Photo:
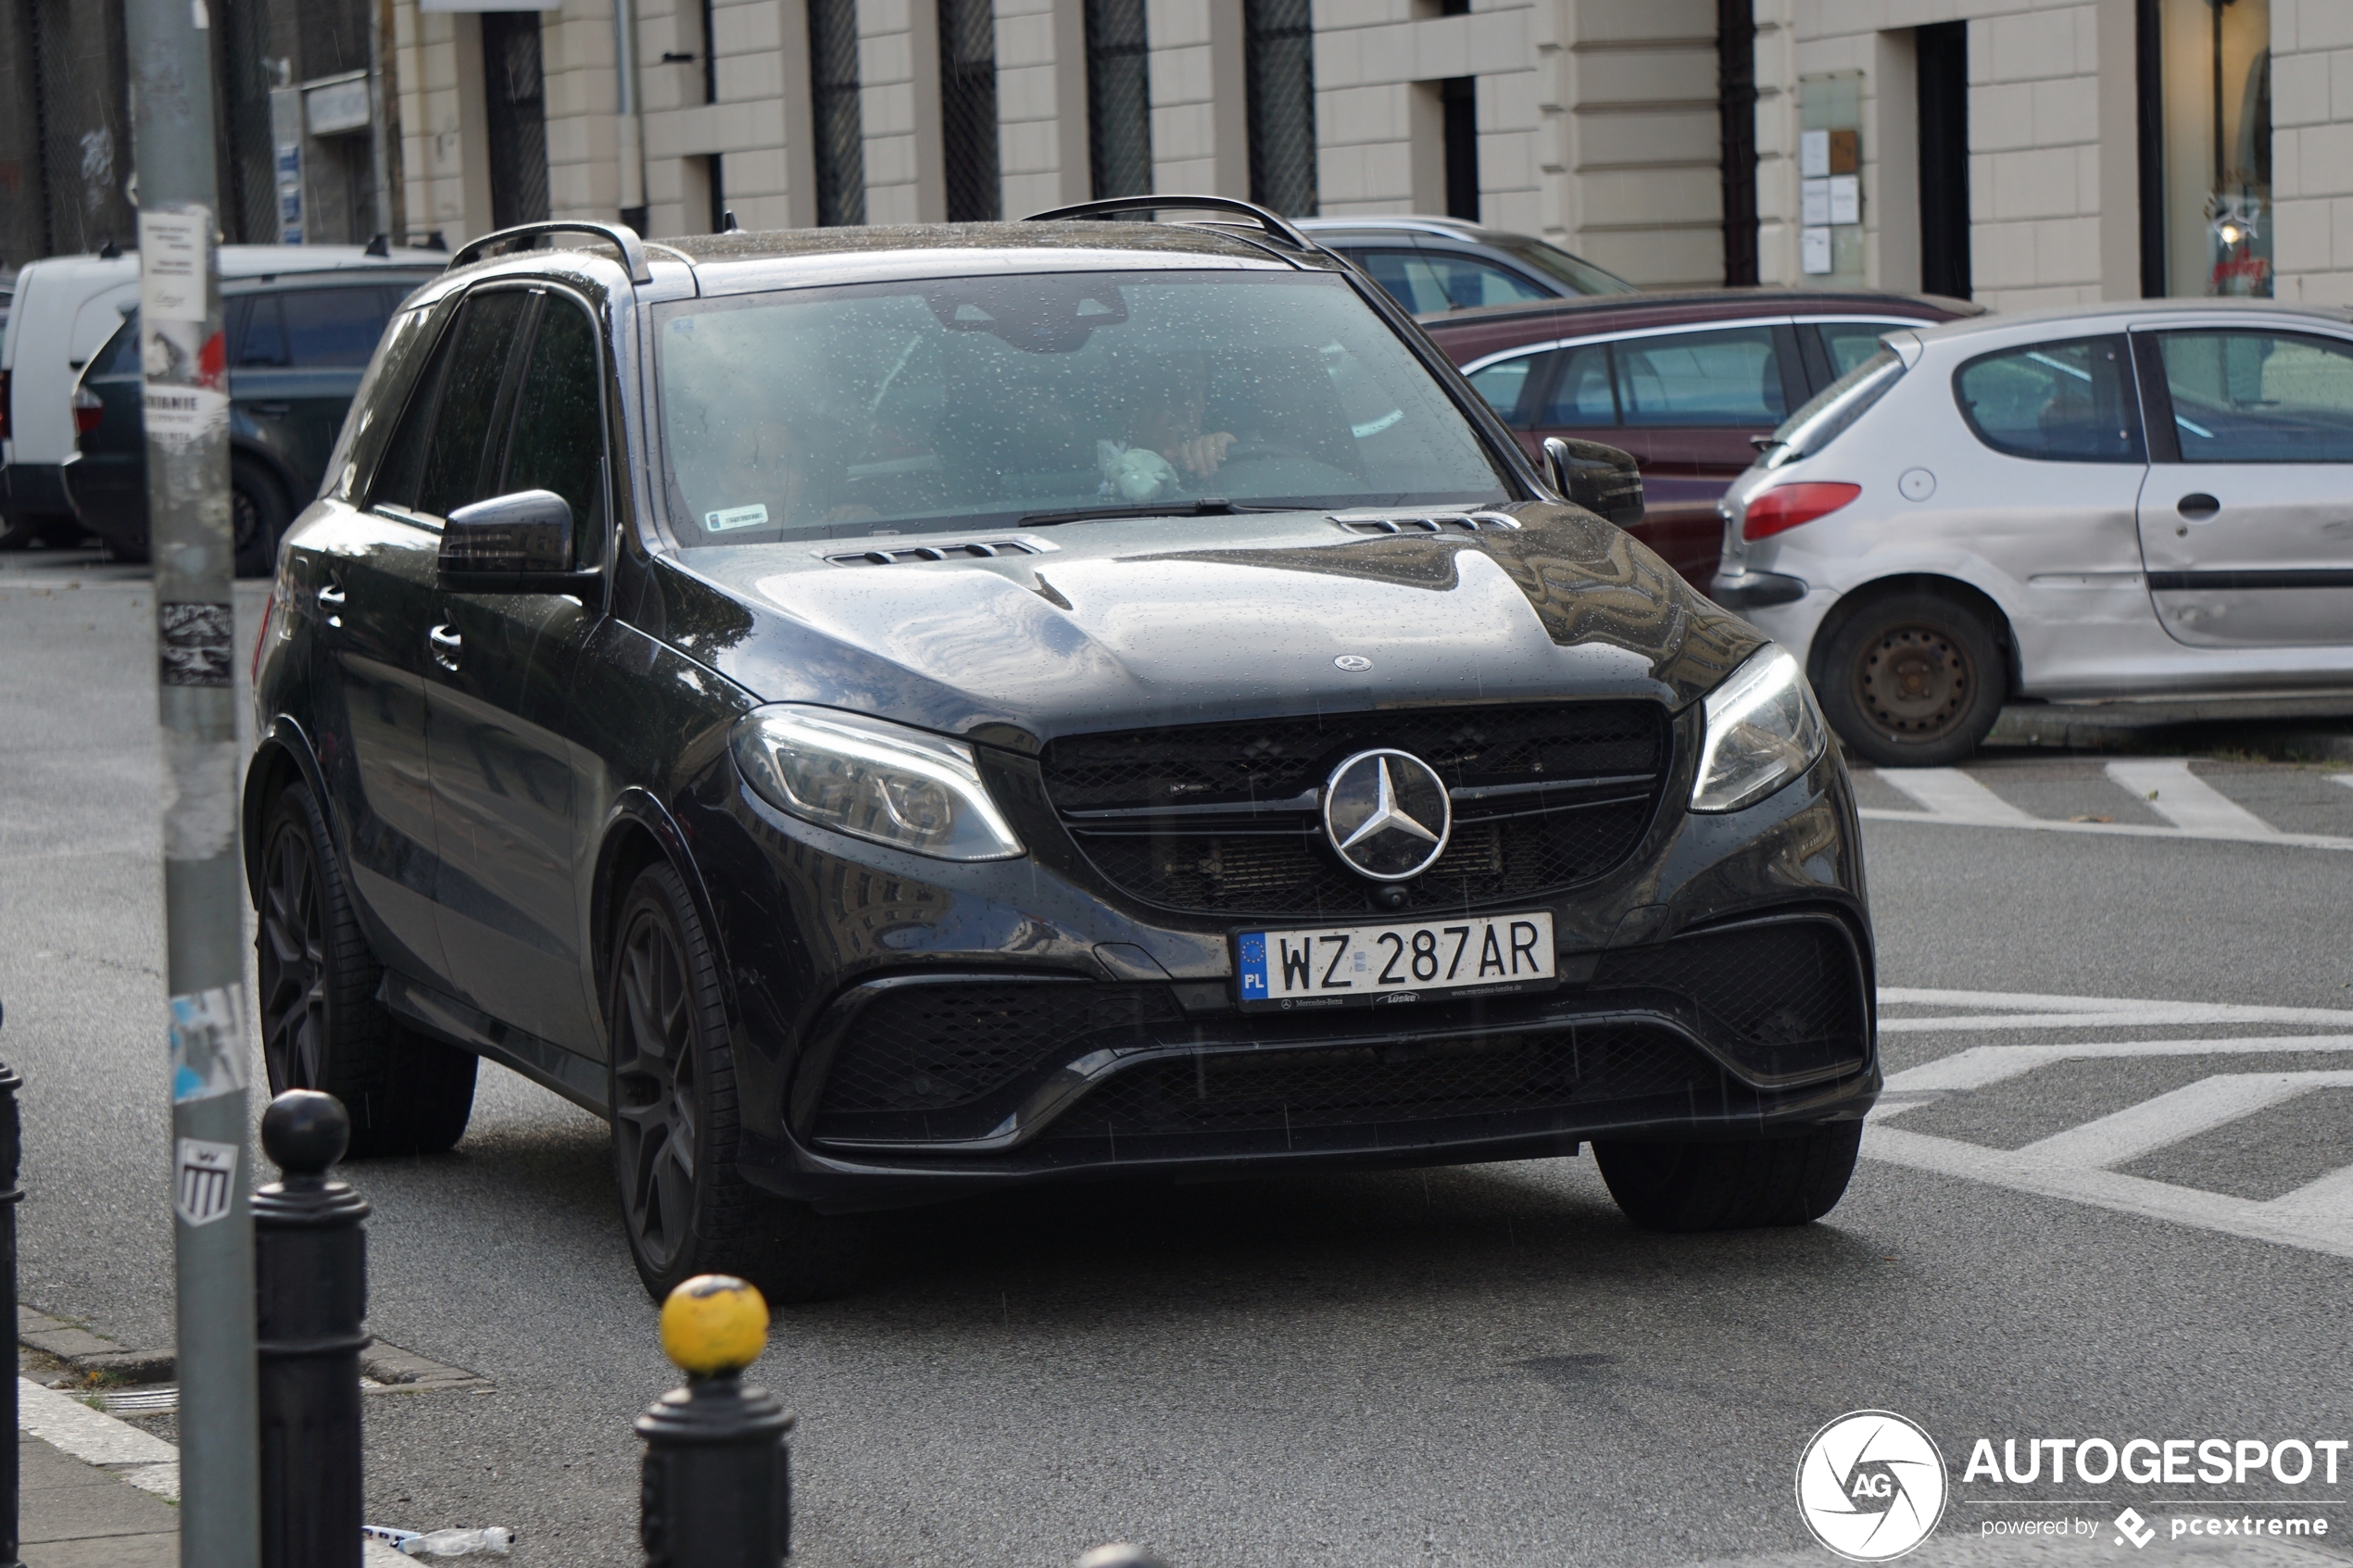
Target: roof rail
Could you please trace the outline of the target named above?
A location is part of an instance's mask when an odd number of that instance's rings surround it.
[[[1032,214],[1025,221],[1062,220],[1104,217],[1114,213],[1187,209],[1233,214],[1252,220],[1266,234],[1299,251],[1315,252],[1322,249],[1315,241],[1277,214],[1257,205],[1235,198],[1212,195],[1145,195],[1095,200]]]
[[[570,220],[539,221],[511,226],[474,239],[459,247],[447,265],[451,270],[481,258],[493,247],[528,237],[552,233],[570,232],[593,234],[618,247],[632,283],[648,283],[652,279],[642,240],[634,229],[624,225]]]

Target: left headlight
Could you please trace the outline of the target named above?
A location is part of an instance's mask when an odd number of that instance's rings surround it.
[[[738,766],[754,791],[776,809],[824,827],[913,852],[963,862],[1020,858],[1026,849],[989,797],[969,746],[915,730],[833,709],[781,705],[756,709],[738,721],[731,743]]]
[[[1750,658],[1705,699],[1705,736],[1690,807],[1694,812],[1718,813],[1737,810],[1767,797],[1806,771],[1825,749],[1827,730],[1797,661],[1784,649],[1769,644]]]

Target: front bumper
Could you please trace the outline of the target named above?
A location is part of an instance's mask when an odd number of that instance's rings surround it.
[[[1758,1137],[1862,1116],[1877,1094],[1872,956],[1854,800],[1835,757],[1747,811],[1713,817],[1685,813],[1692,745],[1677,744],[1680,763],[1642,845],[1619,868],[1569,893],[1519,905],[1553,910],[1562,985],[1533,996],[1292,1013],[1242,1012],[1234,997],[1232,931],[1328,922],[1201,919],[1142,909],[1102,883],[1046,822],[1020,821],[1029,859],[960,867],[857,845],[774,812],[720,768],[685,827],[714,908],[737,1022],[742,1172],[761,1187],[831,1208],[885,1207],[1038,1180],[1282,1166],[1435,1164],[1557,1155],[1592,1137]]]

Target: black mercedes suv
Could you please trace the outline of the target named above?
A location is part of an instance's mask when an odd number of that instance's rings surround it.
[[[749,1274],[786,1298],[839,1287],[858,1211],[1043,1180],[1567,1157],[1590,1140],[1617,1201],[1638,1224],[1687,1229],[1809,1222],[1838,1201],[1878,1085],[1870,928],[1850,786],[1795,663],[1573,495],[1639,516],[1623,454],[1556,447],[1543,474],[1381,290],[1281,220],[1233,201],[1161,197],[1195,221],[1133,221],[1139,204],[1098,203],[1003,224],[740,233],[653,245],[623,229],[534,224],[473,243],[395,317],[364,377],[319,498],[288,533],[254,664],[259,736],[244,804],[270,1080],[342,1095],[361,1152],[445,1149],[465,1130],[478,1056],[507,1065],[610,1119],[626,1234],[650,1290],[711,1268]]]

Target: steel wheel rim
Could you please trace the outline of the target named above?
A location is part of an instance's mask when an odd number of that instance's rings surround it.
[[[1857,694],[1864,710],[1877,725],[1891,733],[1931,738],[1948,733],[1959,723],[1976,686],[1969,656],[1951,638],[1925,626],[1894,627],[1872,642],[1863,652],[1856,672]]]
[[[273,1091],[320,1087],[326,1022],[325,932],[317,869],[310,847],[297,825],[288,823],[271,840],[265,859],[258,959],[265,1063]]]
[[[692,1222],[698,1123],[698,1079],[687,972],[683,955],[668,924],[652,910],[640,910],[621,943],[614,994],[615,1122],[618,1161],[626,1221],[646,1261],[659,1271],[679,1256]]]

